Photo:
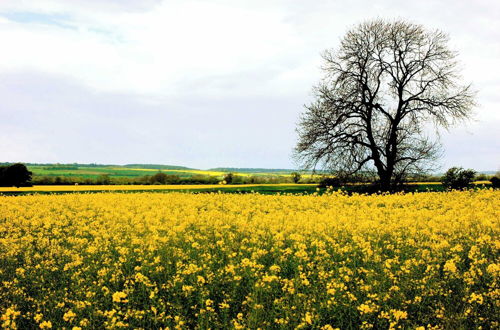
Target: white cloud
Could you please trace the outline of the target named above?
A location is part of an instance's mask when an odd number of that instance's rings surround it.
[[[302,44],[294,35],[291,27],[284,23],[280,14],[256,10],[245,10],[230,6],[214,3],[186,1],[164,3],[147,12],[114,12],[83,15],[72,7],[60,8],[52,4],[49,8],[59,9],[74,20],[64,23],[71,25],[75,29],[67,29],[41,21],[29,23],[3,22],[0,34],[0,42],[7,47],[0,57],[0,69],[7,70],[31,68],[43,71],[74,76],[94,88],[109,91],[126,90],[132,92],[156,95],[174,95],[180,93],[178,86],[191,81],[214,75],[244,73],[265,68],[268,63],[279,62],[279,58]]]
[[[320,78],[320,52],[326,48],[336,47],[345,31],[361,21],[376,17],[409,19],[433,29],[438,28],[450,34],[452,47],[457,50],[464,69],[464,82],[472,81],[478,91],[477,122],[471,125],[467,134],[460,130],[453,131],[445,137],[446,163],[462,157],[453,143],[488,144],[490,152],[498,146],[487,141],[498,137],[498,133],[490,133],[491,127],[500,126],[499,100],[500,34],[500,4],[496,1],[417,1],[404,3],[394,0],[376,1],[354,1],[246,0],[171,0],[167,1],[151,0],[32,0],[32,1],[0,1],[0,71],[8,98],[14,77],[39,77],[35,84],[16,82],[20,100],[10,100],[12,107],[19,109],[35,90],[39,95],[45,84],[61,86],[62,82],[52,82],[53,76],[75,85],[70,89],[62,89],[83,105],[71,107],[77,117],[98,119],[108,104],[95,99],[107,94],[113,101],[108,106],[121,107],[115,96],[120,95],[127,100],[141,100],[142,108],[136,104],[133,113],[159,114],[152,109],[164,108],[170,124],[168,139],[181,147],[170,155],[182,162],[194,161],[193,166],[210,166],[200,159],[222,159],[216,165],[260,166],[249,162],[258,159],[237,150],[259,150],[266,139],[257,139],[250,132],[262,132],[263,120],[252,119],[249,113],[270,120],[264,127],[274,133],[270,153],[259,153],[265,161],[281,167],[291,164],[288,155],[294,143],[293,128],[304,103],[308,103],[311,88]],[[154,135],[164,137],[162,122],[150,123],[150,133],[138,133],[136,117],[120,119],[120,127],[110,124],[109,136],[120,136],[120,129],[127,130],[129,145],[135,145],[135,154],[146,158],[149,153],[140,151],[143,144],[154,145]],[[194,142],[189,143],[183,124],[184,118],[178,113],[169,117],[176,108],[190,114],[189,120],[196,129],[189,131]],[[236,129],[218,122],[217,114],[240,119],[246,129]],[[19,137],[0,147],[2,155],[15,144],[30,140],[29,134],[18,130]],[[220,146],[220,154],[210,154],[197,144],[207,140]],[[15,114],[0,122],[0,129],[17,127]],[[46,108],[54,104],[57,94],[52,94],[41,100]],[[47,154],[66,155],[58,148],[46,143]],[[498,157],[486,156],[481,163],[490,165],[499,162]],[[93,159],[104,155],[95,143],[96,152]],[[82,146],[88,146],[83,138],[72,141]],[[182,156],[183,150],[192,150],[191,156]],[[0,115],[5,116],[7,109],[0,106]],[[29,148],[19,148],[29,158]],[[206,111],[212,111],[216,115],[206,116]],[[114,144],[111,140],[106,142],[111,149]],[[50,88],[48,94],[58,92]],[[66,104],[56,104],[62,109]],[[26,104],[27,109],[36,105]]]

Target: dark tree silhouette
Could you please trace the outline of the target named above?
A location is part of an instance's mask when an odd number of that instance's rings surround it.
[[[15,186],[17,187],[31,185],[32,172],[28,170],[26,166],[20,163],[18,163],[8,166],[0,166],[0,186],[6,186],[10,187]]]
[[[491,178],[490,181],[493,188],[500,188],[500,175],[497,174],[497,175]]]
[[[475,170],[469,169],[466,170],[460,167],[452,167],[443,176],[441,181],[444,187],[448,189],[462,189],[470,187],[473,181],[476,174]]]
[[[448,128],[455,123],[469,118],[474,104],[474,93],[469,85],[462,85],[456,62],[457,54],[447,48],[448,36],[439,31],[427,31],[423,26],[402,21],[389,22],[380,19],[363,23],[346,33],[337,50],[327,50],[322,54],[324,77],[315,89],[315,101],[307,105],[297,128],[299,139],[294,153],[301,165],[307,168],[321,167],[341,176],[373,172],[377,174],[381,188],[385,190],[403,182],[408,174],[422,173],[430,169],[440,154],[439,134],[434,140],[426,132],[427,123],[434,123],[436,127]]]

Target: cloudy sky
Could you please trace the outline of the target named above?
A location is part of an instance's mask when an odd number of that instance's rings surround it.
[[[451,39],[450,46],[459,52],[464,81],[470,81],[479,92],[475,120],[441,134],[446,152],[441,163],[444,168],[456,165],[483,170],[500,170],[500,2],[479,0],[364,1],[234,0],[24,0],[0,0],[0,161],[125,164],[130,163],[161,163],[203,168],[222,166],[292,168],[291,151],[296,141],[295,126],[304,104],[311,100],[311,88],[321,77],[319,53],[324,49],[336,47],[346,31],[358,23],[371,18],[402,18],[448,33]]]

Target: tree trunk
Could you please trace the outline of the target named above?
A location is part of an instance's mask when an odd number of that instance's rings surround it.
[[[379,181],[380,190],[382,191],[386,191],[390,190],[390,178],[385,172],[383,173],[379,173],[380,183]]]

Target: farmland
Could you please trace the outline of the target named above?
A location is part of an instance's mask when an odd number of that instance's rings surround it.
[[[126,166],[110,165],[66,165],[49,164],[45,165],[32,165],[28,166],[29,170],[36,176],[64,176],[90,178],[95,178],[101,175],[108,175],[111,177],[136,177],[155,174],[160,171],[169,175],[176,175],[182,177],[190,177],[196,175],[214,176],[221,177],[229,172],[233,172],[240,176],[249,176],[254,175],[259,176],[274,175],[272,176],[288,175],[292,172],[291,170],[273,171],[270,170],[266,172],[265,170],[253,172],[242,169],[241,173],[237,171],[231,171],[224,169],[205,170],[193,169],[179,166],[151,165],[130,165]]]
[[[171,192],[175,191],[188,192],[225,192],[236,193],[240,192],[245,193],[257,192],[262,193],[276,194],[281,193],[313,193],[319,190],[323,191],[326,189],[317,189],[317,184],[262,184],[228,185],[214,184],[212,185],[207,184],[203,185],[44,185],[28,187],[0,187],[0,194],[11,195],[17,195],[37,193],[39,194],[50,193],[92,192],[107,192],[111,191],[118,192],[145,192],[149,191],[160,192]]]
[[[80,193],[101,192],[174,192],[207,193],[215,192],[234,193],[253,193],[255,192],[263,194],[285,194],[289,193],[298,194],[326,193],[329,189],[325,188],[318,188],[318,184],[302,184],[285,183],[281,184],[201,184],[145,185],[38,185],[27,187],[0,187],[0,195],[50,194],[58,194],[80,192]],[[443,187],[439,182],[414,182],[409,184],[404,188],[408,192],[444,191]],[[339,188],[335,188],[349,193],[366,192],[368,186],[360,184],[351,184]],[[491,186],[489,181],[477,181],[472,184],[475,189],[486,189]]]
[[[0,314],[3,327],[35,328],[210,328],[398,328],[423,329],[498,328],[500,257],[499,192],[491,189],[432,193],[367,195],[335,193],[300,195],[227,194],[221,193],[191,194],[182,192],[158,193],[147,192],[126,194],[113,192],[86,194],[0,196]]]
[[[72,185],[76,184],[91,185],[118,185],[177,184],[216,184],[230,177],[227,183],[242,184],[253,184],[294,183],[291,174],[294,170],[278,169],[246,168],[217,168],[205,170],[196,169],[180,166],[145,164],[113,165],[79,164],[27,164],[28,170],[32,172],[32,185]],[[301,183],[311,183],[320,181],[320,177],[309,171],[302,171],[303,178]]]

